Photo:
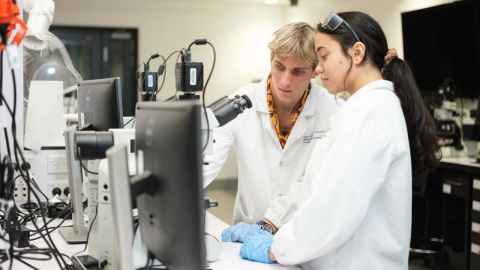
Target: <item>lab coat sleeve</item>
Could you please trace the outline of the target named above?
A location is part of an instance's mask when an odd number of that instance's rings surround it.
[[[279,263],[287,265],[300,264],[322,256],[334,252],[352,237],[366,216],[370,204],[374,196],[384,182],[386,173],[392,159],[392,145],[385,118],[379,111],[368,116],[361,113],[349,115],[348,124],[343,123],[332,135],[333,142],[320,166],[315,168],[314,163],[309,166],[312,170],[306,173],[305,177],[312,177],[312,195],[299,209],[292,219],[279,229],[274,238],[271,250]],[[313,155],[310,162],[315,162],[317,156]]]
[[[203,176],[204,182],[203,187],[205,188],[213,182],[222,168],[228,157],[229,152],[234,142],[234,131],[235,120],[221,127],[213,129],[213,149],[212,153],[204,156]]]

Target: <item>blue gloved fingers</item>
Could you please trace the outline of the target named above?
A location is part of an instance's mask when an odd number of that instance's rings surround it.
[[[247,236],[258,230],[261,230],[259,225],[255,224],[239,223],[235,225],[228,228],[223,231],[221,237],[223,242],[244,242]]]
[[[235,225],[229,227],[223,231],[221,237],[223,242],[234,242],[238,241],[238,237],[239,231],[242,231],[243,229],[244,228],[250,224],[243,223],[239,223]]]
[[[256,224],[244,224],[246,225],[239,226],[238,229],[233,231],[232,238],[233,241],[239,242],[243,243],[250,235],[256,232],[261,230],[260,226]]]
[[[273,237],[274,236],[269,233],[262,230],[256,232],[248,237],[244,242],[241,247],[240,252],[240,256],[244,259],[263,263],[272,264],[274,263],[268,256],[271,245],[272,245]]]
[[[232,242],[231,237],[233,229],[233,226],[231,226],[223,230],[221,236],[221,240],[224,242]]]
[[[239,223],[229,227],[222,232],[221,237],[222,241],[225,242],[236,242],[238,237],[237,236],[239,232],[237,232],[249,224],[243,223]]]

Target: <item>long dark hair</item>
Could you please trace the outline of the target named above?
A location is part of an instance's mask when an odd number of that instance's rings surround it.
[[[423,101],[411,70],[408,64],[399,58],[395,58],[386,64],[384,59],[388,50],[388,44],[384,33],[379,24],[370,16],[361,12],[345,12],[337,14],[350,25],[366,48],[365,57],[362,62],[368,61],[382,71],[383,78],[393,82],[395,91],[400,101],[406,122],[408,133],[412,163],[413,177],[423,175],[434,169],[438,165],[440,157],[438,140],[436,136],[436,130],[434,121]],[[340,43],[345,56],[349,57],[348,50],[357,41],[351,31],[343,24],[334,31],[328,30],[320,24],[316,27],[318,32],[328,34]]]

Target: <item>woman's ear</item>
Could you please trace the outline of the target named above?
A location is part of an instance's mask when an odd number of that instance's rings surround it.
[[[351,56],[354,64],[358,65],[361,64],[366,56],[366,45],[361,42],[356,42],[352,47],[350,50]]]

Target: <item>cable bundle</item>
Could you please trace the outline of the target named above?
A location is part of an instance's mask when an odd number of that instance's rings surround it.
[[[59,251],[52,239],[51,232],[61,226],[65,219],[56,226],[52,227],[48,227],[52,220],[47,221],[45,214],[48,203],[48,199],[42,192],[29,173],[30,165],[26,161],[23,152],[16,137],[17,129],[15,118],[17,110],[17,90],[15,72],[11,68],[11,74],[13,85],[13,106],[11,106],[3,95],[0,95],[1,106],[5,106],[12,120],[10,130],[12,139],[13,149],[10,149],[10,143],[8,140],[8,132],[7,128],[3,128],[7,147],[7,153],[0,152],[0,222],[1,226],[0,231],[0,241],[4,241],[8,246],[8,250],[0,250],[0,264],[9,261],[9,269],[12,269],[14,260],[18,261],[31,269],[38,269],[27,261],[42,261],[54,258],[61,269],[68,269],[69,265],[64,258],[70,258]],[[18,178],[22,180],[27,184],[27,202],[25,206],[26,213],[22,211],[15,205],[14,194],[15,182]],[[18,241],[19,235],[26,232],[28,233],[32,232],[33,239],[42,239],[48,248],[41,248],[31,245],[25,248],[21,248],[15,247],[15,241]],[[0,93],[3,93],[3,55],[3,50],[0,54]],[[28,221],[35,227],[31,230],[24,228]],[[42,202],[38,193],[40,193],[46,200],[46,202]],[[43,225],[39,226],[36,222],[39,217]],[[71,211],[68,207],[65,212],[65,216]]]

